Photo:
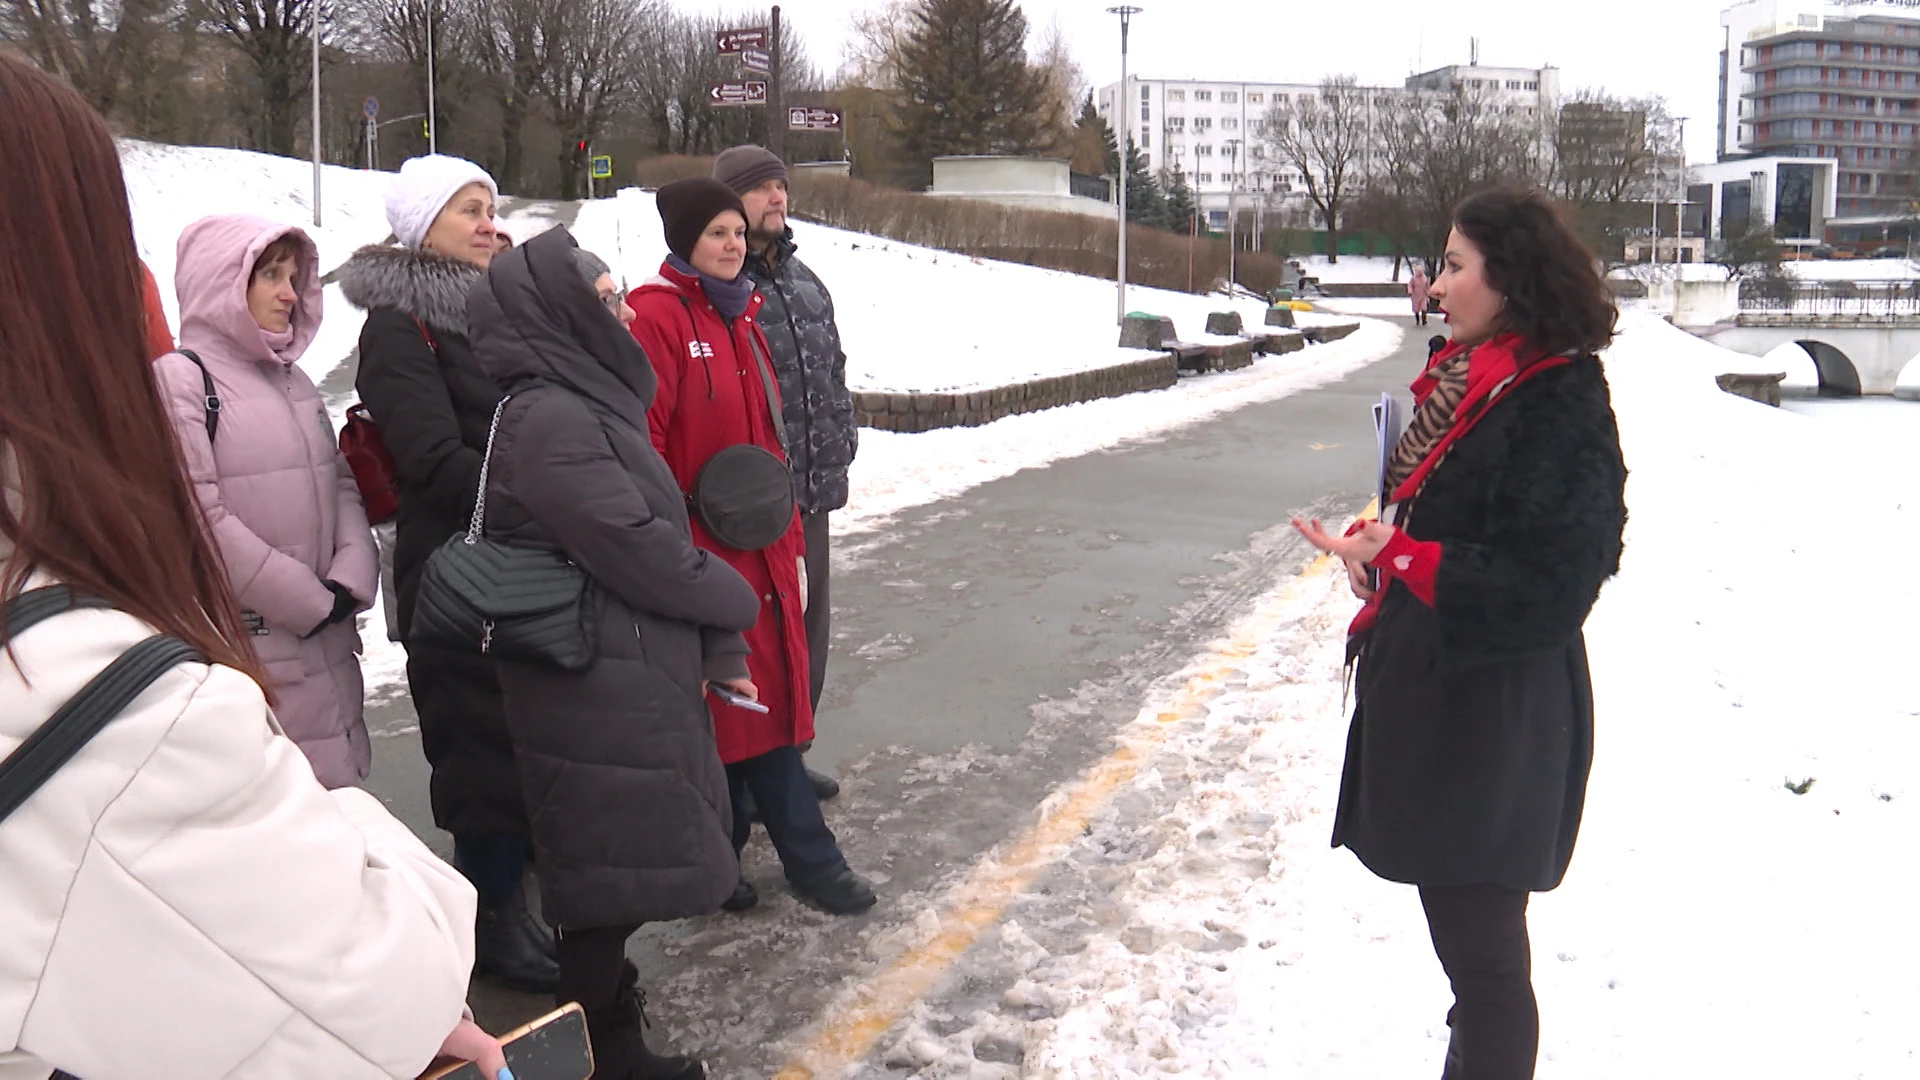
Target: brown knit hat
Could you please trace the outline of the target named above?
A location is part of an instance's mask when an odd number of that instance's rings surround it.
[[[749,144],[728,149],[716,157],[712,177],[742,196],[770,178],[786,182],[789,178],[787,167],[779,157],[763,147]]]
[[[720,214],[729,210],[739,214],[744,224],[747,218],[740,197],[724,184],[710,178],[695,177],[672,182],[660,188],[655,197],[670,252],[689,262],[690,255],[707,226]]]

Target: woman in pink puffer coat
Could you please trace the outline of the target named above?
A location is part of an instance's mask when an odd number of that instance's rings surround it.
[[[316,387],[295,364],[321,324],[322,298],[317,247],[300,229],[250,216],[221,215],[188,225],[177,245],[176,288],[181,312],[180,351],[161,356],[155,367],[202,508],[271,682],[277,719],[328,788],[352,785],[368,775],[370,750],[362,713],[361,647],[353,616],[373,603],[377,580],[376,550],[358,491]],[[204,378],[211,378],[218,406],[211,409]]]

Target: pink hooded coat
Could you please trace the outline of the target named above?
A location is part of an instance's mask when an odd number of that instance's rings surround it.
[[[1430,289],[1430,282],[1423,268],[1416,267],[1409,281],[1408,290],[1413,311],[1417,315],[1425,311],[1428,305]]]
[[[329,578],[350,590],[363,611],[373,603],[377,581],[377,552],[358,492],[316,387],[295,363],[313,339],[323,313],[317,247],[300,229],[254,217],[224,214],[199,220],[182,232],[177,249],[176,285],[181,312],[180,347],[197,353],[213,380],[220,404],[216,436],[208,438],[206,397],[200,369],[177,352],[154,363],[199,498],[241,607],[256,615],[253,641],[269,676],[281,727],[304,751],[318,779],[329,788],[353,785],[367,776],[371,754],[362,713],[361,643],[352,618],[302,640],[329,616],[335,599],[324,582]],[[287,345],[279,348],[253,320],[246,303],[252,267],[263,249],[284,235],[299,239],[303,250],[296,277],[297,307]]]

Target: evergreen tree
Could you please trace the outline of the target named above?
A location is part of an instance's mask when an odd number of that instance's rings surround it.
[[[1176,164],[1167,180],[1166,191],[1166,205],[1169,227],[1183,233],[1189,229],[1189,223],[1198,212],[1193,193],[1181,168]]]
[[[1090,94],[1085,100],[1075,124],[1071,162],[1072,171],[1090,175],[1118,176],[1118,157],[1114,133],[1104,118],[1100,116]]]
[[[1158,183],[1146,167],[1145,159],[1130,136],[1127,146],[1127,217],[1131,223],[1160,228],[1170,228],[1170,223],[1166,199]]]
[[[1048,74],[1030,63],[1026,49],[1028,22],[1014,0],[919,0],[910,13],[908,32],[899,47],[899,78],[904,99],[898,124],[904,145],[929,165],[933,157],[970,154],[1024,154],[1049,149],[1057,138]]]

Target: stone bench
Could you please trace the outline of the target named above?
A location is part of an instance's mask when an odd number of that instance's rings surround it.
[[[1787,375],[1783,372],[1764,374],[1730,373],[1717,375],[1716,382],[1719,388],[1728,393],[1774,407],[1780,407],[1782,399],[1781,385]]]
[[[1308,342],[1316,344],[1324,344],[1344,339],[1359,330],[1359,323],[1343,323],[1302,328],[1302,333]]]
[[[1048,377],[982,390],[925,393],[853,391],[855,419],[859,426],[899,432],[921,432],[940,428],[979,426],[1010,416],[1076,403],[1171,387],[1179,380],[1175,355],[1169,352],[1102,368]]]

